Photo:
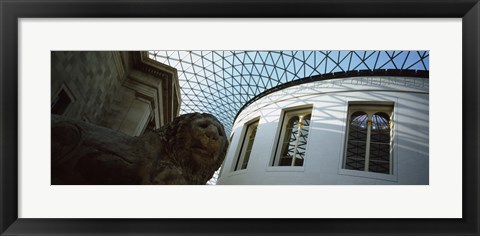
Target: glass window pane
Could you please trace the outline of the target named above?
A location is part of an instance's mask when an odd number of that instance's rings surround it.
[[[250,156],[253,146],[256,133],[258,125],[258,121],[257,121],[247,126],[247,129],[243,140],[244,140],[241,147],[240,154],[236,162],[234,170],[245,169],[246,169],[249,161]]]
[[[305,157],[306,153],[306,149],[308,137],[310,122],[311,117],[312,116],[308,115],[304,117],[303,118],[302,123],[298,140],[297,148],[295,158],[296,156],[295,162],[295,166],[301,166],[303,165],[303,161]]]
[[[246,169],[247,167],[250,155],[253,146],[254,140],[256,133],[258,125],[258,123],[254,123],[256,124],[252,124],[252,130],[249,136],[248,141],[248,145],[246,150],[245,157],[244,157],[241,169]]]
[[[380,113],[375,113],[372,117],[371,141],[371,142],[378,143],[390,143],[390,119],[388,115],[382,112],[378,112]]]
[[[377,112],[372,117],[371,141],[370,144],[370,152],[369,171],[381,173],[389,174],[390,170],[390,118],[387,114],[382,112]]]
[[[281,137],[279,139],[277,148],[272,165],[277,166],[303,166],[306,156],[306,152],[311,116],[311,108],[307,108],[303,109],[293,110],[285,112],[281,133]]]
[[[351,115],[350,119],[347,149],[345,167],[347,169],[360,170],[364,170],[365,166],[366,143],[367,137],[367,124],[368,116],[365,112],[357,111]]]
[[[287,124],[287,125],[282,145],[283,148],[281,153],[279,166],[290,166],[292,162],[293,156],[295,156],[295,146],[297,138],[298,130],[299,117],[297,116],[293,116],[295,117],[290,118]]]
[[[57,97],[55,99],[52,103],[51,108],[51,113],[54,114],[61,115],[65,112],[72,101],[68,95],[64,90],[61,90]]]

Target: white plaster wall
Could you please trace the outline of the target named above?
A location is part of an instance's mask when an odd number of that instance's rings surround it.
[[[329,185],[342,184],[429,184],[429,88],[428,79],[405,77],[356,77],[313,82],[288,88],[268,95],[255,102],[241,112],[235,122],[232,130],[233,136],[220,177],[217,184],[246,184],[250,185],[259,184],[325,184]],[[349,101],[387,101],[394,102],[393,175],[366,172],[342,169],[341,165],[343,159],[348,105]],[[278,139],[282,110],[303,105],[313,105],[311,122],[304,166],[300,167],[275,167],[270,165]],[[238,171],[233,171],[234,166],[243,138],[245,130],[244,124],[259,117],[259,124],[247,169]]]

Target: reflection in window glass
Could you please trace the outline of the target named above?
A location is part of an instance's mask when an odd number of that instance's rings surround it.
[[[279,153],[278,160],[274,159],[273,165],[284,166],[303,166],[306,153],[306,149],[311,117],[311,109],[306,109],[304,110],[298,110],[285,113],[284,122],[285,125],[282,127],[281,138],[282,142],[279,143]]]
[[[388,174],[392,174],[391,165],[391,120],[392,106],[367,106],[369,105],[362,106],[356,105],[350,107],[350,114],[348,126],[347,144],[344,164],[344,168],[354,170],[374,172]]]
[[[351,120],[349,130],[345,168],[347,169],[360,170],[364,170],[365,162],[365,158],[367,135],[367,125],[368,115],[364,112],[359,111],[352,114],[350,120]]]
[[[247,128],[240,152],[240,154],[238,158],[234,169],[235,171],[237,170],[246,169],[247,167],[250,156],[254,142],[257,129],[258,125],[258,121],[257,121],[253,123],[252,123],[247,126]]]
[[[389,164],[390,154],[390,117],[386,113],[380,112],[372,115],[372,126],[371,131],[370,150],[369,167],[369,171],[374,172],[385,173],[389,173],[389,169],[390,163]]]

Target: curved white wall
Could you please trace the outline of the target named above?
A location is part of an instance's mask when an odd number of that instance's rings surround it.
[[[229,149],[217,184],[246,184],[250,185],[261,184],[331,184],[429,184],[429,79],[406,77],[380,76],[334,79],[308,83],[287,88],[270,94],[258,100],[243,110],[237,118],[232,129],[233,135]],[[392,142],[393,154],[392,169],[392,175],[352,170],[342,169],[347,121],[348,104],[355,101],[368,102],[393,102],[393,137]],[[282,117],[282,110],[305,105],[312,105],[312,115],[304,165],[300,167],[271,166],[271,161],[275,151]],[[255,119],[260,119],[248,164],[247,169],[234,171],[235,164],[238,157],[247,123]]]

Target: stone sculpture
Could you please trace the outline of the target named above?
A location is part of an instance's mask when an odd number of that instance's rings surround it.
[[[228,144],[223,125],[213,116],[209,114],[192,113],[180,116],[161,128],[137,137],[131,137],[110,129],[58,116],[52,115],[51,181],[53,185],[134,185],[145,184],[149,185],[164,184],[205,184],[220,166],[225,156]]]

